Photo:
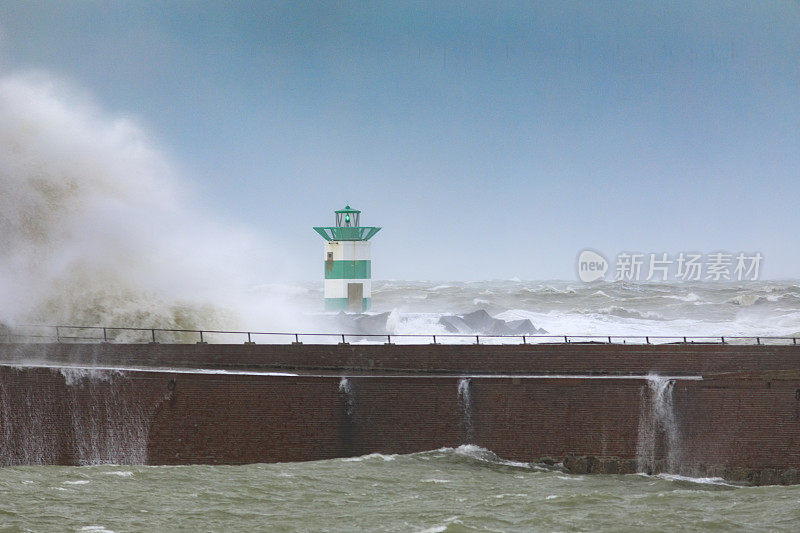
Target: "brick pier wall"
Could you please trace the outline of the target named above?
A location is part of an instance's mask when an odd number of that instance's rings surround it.
[[[157,345],[1,345],[0,360],[15,362],[0,366],[0,464],[87,464],[101,462],[165,464],[231,464],[324,459],[372,453],[408,453],[472,443],[512,460],[562,462],[573,472],[673,471],[693,475],[713,475],[755,483],[796,483],[800,464],[800,352],[797,348],[694,346],[648,347],[578,345],[541,347],[541,352],[515,352],[507,347],[412,347]],[[674,375],[703,374],[703,380],[676,379],[670,393],[675,435],[654,420],[653,391],[645,378],[624,378],[624,374],[652,372]],[[251,375],[244,373],[212,374],[189,371],[77,370],[57,367],[67,361],[73,364],[210,367],[299,370],[299,376]],[[569,377],[526,378],[525,373],[620,374],[611,378]],[[469,379],[469,414],[458,392],[461,374],[497,374]],[[62,361],[41,367],[25,366],[35,359]],[[349,396],[340,390],[341,378],[348,375]],[[303,372],[328,365],[341,371]],[[642,437],[649,423],[654,432],[649,440]]]
[[[132,365],[202,368],[251,369],[263,368],[311,371],[463,373],[642,374],[653,372],[670,375],[800,369],[800,346],[693,344],[631,345],[585,344],[493,345],[371,345],[255,344],[6,344],[0,343],[0,362]]]

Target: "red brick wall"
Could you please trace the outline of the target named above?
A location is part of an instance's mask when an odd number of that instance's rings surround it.
[[[511,460],[535,461],[548,456],[558,461],[571,457],[618,458],[628,471],[636,457],[639,423],[648,389],[644,379],[544,378],[471,378],[470,385],[472,439],[468,438],[458,391],[459,376],[434,373],[400,376],[348,373],[355,406],[349,416],[338,375],[297,377],[126,371],[122,373],[100,372],[91,377],[61,373],[60,369],[0,367],[0,464],[114,462],[135,462],[141,457],[153,464],[234,463],[311,460],[371,453],[407,453],[472,442]],[[688,473],[709,473],[766,482],[770,476],[755,478],[736,469],[774,469],[779,473],[800,468],[800,375],[796,371],[798,350],[744,347],[662,348],[582,346],[536,347],[536,352],[515,353],[504,348],[452,347],[391,347],[387,354],[348,347],[286,347],[274,348],[150,345],[73,347],[22,347],[17,354],[30,357],[32,352],[83,362],[92,354],[98,363],[137,357],[164,365],[177,356],[185,363],[217,358],[220,364],[233,365],[237,350],[251,350],[252,361],[289,363],[289,350],[296,350],[294,365],[311,365],[311,354],[333,349],[334,364],[369,368],[360,358],[373,357],[373,366],[443,367],[470,368],[483,372],[563,372],[640,371],[657,369],[667,373],[690,373],[709,368],[743,369],[782,367],[792,371],[713,375],[707,373],[702,381],[678,380],[674,388],[674,412],[680,435],[680,465]],[[664,435],[659,435],[658,460],[666,457]],[[400,360],[403,349],[409,351],[409,361]]]
[[[0,367],[3,397],[0,436],[7,430],[16,437],[3,442],[11,463],[24,463],[21,448],[37,440],[55,452],[44,455],[43,462],[81,463],[74,427],[106,431],[100,439],[115,437],[103,428],[115,422],[137,425],[143,416],[147,423],[147,458],[153,464],[234,463],[311,460],[371,453],[409,453],[466,443],[463,408],[457,394],[459,377],[350,377],[354,401],[352,416],[347,416],[344,396],[339,390],[340,377],[289,377],[129,372],[111,378],[82,378],[69,385],[57,369]],[[635,457],[641,381],[606,379],[472,379],[470,384],[473,442],[510,459],[535,460],[546,456],[562,459],[566,454]]]
[[[689,462],[700,465],[725,465],[731,467],[764,468],[800,468],[800,379],[776,379],[740,376],[736,377],[710,377],[701,382],[684,382],[675,388],[676,413],[681,428],[685,459]]]

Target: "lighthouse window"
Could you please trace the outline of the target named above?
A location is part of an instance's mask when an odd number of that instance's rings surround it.
[[[327,261],[333,261],[333,252],[327,252]]]

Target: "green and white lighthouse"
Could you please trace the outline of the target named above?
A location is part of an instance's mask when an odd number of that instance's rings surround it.
[[[358,312],[368,310],[371,305],[371,278],[370,239],[382,228],[378,227],[363,227],[359,225],[361,211],[353,209],[348,205],[343,209],[335,211],[336,226],[330,227],[314,227],[313,229],[326,240],[324,268],[325,277],[324,285],[325,310],[346,310]]]

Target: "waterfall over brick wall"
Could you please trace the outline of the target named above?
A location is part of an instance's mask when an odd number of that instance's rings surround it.
[[[462,412],[462,422],[461,420],[463,438],[465,443],[470,444],[474,437],[473,433],[472,414],[472,403],[470,391],[471,383],[470,378],[461,378],[458,383],[458,399]]]
[[[346,377],[342,377],[339,386],[339,391],[342,396],[344,403],[346,416],[351,419],[354,415],[355,403],[355,397],[350,380]]]
[[[67,403],[74,433],[75,455],[77,464],[147,464],[147,441],[149,421],[149,410],[138,397],[125,373],[119,371],[60,368],[67,387]]]
[[[663,471],[674,472],[679,466],[681,442],[680,435],[675,416],[673,396],[674,380],[651,374],[647,379],[647,385],[643,389],[637,441],[637,471],[651,474]]]
[[[149,421],[155,406],[138,393],[132,381],[123,371],[71,368],[0,367],[0,465],[60,464],[146,464]]]

